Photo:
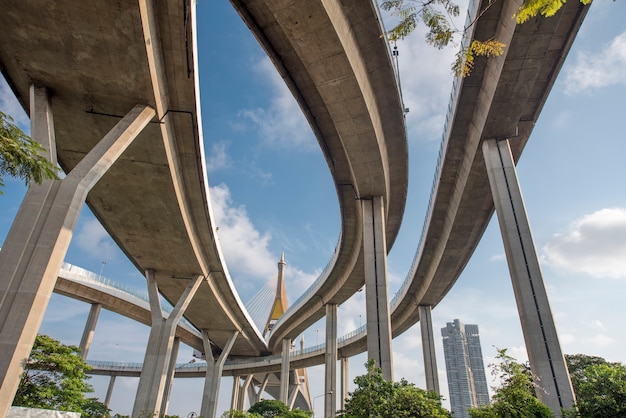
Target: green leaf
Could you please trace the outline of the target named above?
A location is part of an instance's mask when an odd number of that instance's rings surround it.
[[[14,122],[12,118],[4,113],[0,111],[0,187],[4,187],[3,176],[7,175],[24,180],[27,186],[34,182],[38,184],[42,183],[46,179],[57,179],[58,168],[49,161],[42,155],[45,151],[43,147],[24,133]]]

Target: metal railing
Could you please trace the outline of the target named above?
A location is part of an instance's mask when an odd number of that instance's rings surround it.
[[[454,118],[456,111],[463,79],[462,75],[458,75],[454,77],[441,142],[437,160],[436,168],[431,189],[428,205],[428,211],[423,223],[422,230],[414,258],[405,278],[402,284],[392,299],[390,305],[392,310],[401,298],[412,281],[423,252],[424,242],[432,216],[434,208],[434,201],[439,184],[445,152],[451,132],[451,122]],[[468,7],[466,23],[467,28],[476,18],[480,1],[476,0],[471,0]],[[473,30],[468,30],[465,34],[461,42],[461,51],[469,47],[468,43],[472,41]]]
[[[146,304],[145,308],[150,309],[149,304],[149,299],[147,293],[143,293],[131,287],[111,280],[100,275],[80,267],[64,262],[60,269],[66,273],[70,273],[69,279],[73,277],[80,281],[93,284],[99,286],[104,287],[116,293],[129,302],[137,304],[128,298],[129,295]],[[164,312],[168,314],[172,312],[173,308],[165,299],[161,297],[161,307]],[[182,317],[181,322],[186,326],[191,329],[199,332],[186,318]]]

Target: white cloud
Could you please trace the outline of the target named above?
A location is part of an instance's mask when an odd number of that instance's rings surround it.
[[[229,189],[226,185],[222,184],[210,188],[210,192],[214,217],[216,225],[219,229],[218,234],[221,246],[232,276],[238,287],[243,285],[242,280],[238,280],[238,276],[243,276],[263,283],[276,274],[277,269],[276,264],[279,259],[270,252],[269,245],[271,238],[271,233],[262,233],[257,230],[248,216],[245,206],[235,206],[232,200]]]
[[[441,69],[450,68],[457,48],[452,46],[439,50],[424,42],[425,28],[421,25],[407,39],[398,43],[400,80],[405,108],[410,108],[406,116],[409,139],[422,141],[428,139],[437,141],[441,138],[451,91],[453,75],[451,69],[447,71]]]
[[[289,304],[293,304],[311,285],[318,277],[319,271],[312,274],[305,272],[288,263],[285,274],[285,283]]]
[[[608,331],[607,329],[602,322],[603,321],[598,320],[594,320],[593,322],[593,326],[598,329],[604,331]]]
[[[222,184],[210,188],[210,192],[213,212],[216,225],[219,229],[217,234],[232,278],[239,293],[245,302],[268,281],[274,279],[277,273],[277,264],[280,256],[272,253],[270,247],[273,235],[269,232],[260,232],[249,217],[244,205],[235,205],[231,197],[229,188]],[[287,266],[285,272],[285,283],[289,302],[293,303],[317,279],[319,272],[307,273],[290,264],[287,257]]]
[[[231,165],[231,161],[229,156],[226,151],[228,144],[224,141],[220,141],[211,145],[210,151],[207,156],[206,166],[209,173],[222,169],[227,168]]]
[[[585,339],[585,341],[589,343],[592,347],[599,348],[606,347],[610,345],[614,342],[613,338],[607,335],[603,334],[597,334],[592,337]]]
[[[576,341],[576,337],[574,335],[565,333],[559,333],[559,342],[560,342],[562,346],[568,345],[573,343]]]
[[[262,77],[269,81],[272,92],[272,96],[269,108],[243,109],[239,115],[252,122],[258,130],[258,136],[267,143],[275,147],[283,147],[291,149],[316,149],[317,145],[313,133],[298,104],[269,59],[265,57],[252,69]]]
[[[626,226],[626,208],[606,208],[582,217],[571,224],[568,231],[564,233],[557,233],[543,248],[544,256],[547,263],[554,268],[572,272],[583,272],[593,277],[620,278],[626,278]]]
[[[251,178],[260,181],[261,184],[266,184],[271,182],[273,178],[272,173],[264,170],[258,165],[256,161],[251,161],[239,165],[244,167],[243,172]]]
[[[111,260],[115,259],[118,252],[115,244],[111,239],[106,231],[97,219],[91,218],[80,224],[79,229],[74,238],[75,241],[79,248],[90,256],[102,260]]]
[[[498,254],[492,255],[489,259],[490,262],[497,262],[501,261],[506,260],[505,255],[504,253],[500,253]]]
[[[338,335],[344,335],[353,331],[366,324],[365,295],[365,290],[358,292],[342,304],[340,306],[338,310]]]
[[[578,93],[588,92],[594,89],[620,84],[626,85],[626,31],[620,35],[614,38],[610,43],[600,50],[596,52],[592,52],[584,51],[578,52],[575,58],[574,65],[566,67],[566,93],[572,95]]]

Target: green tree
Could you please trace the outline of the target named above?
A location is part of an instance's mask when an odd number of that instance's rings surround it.
[[[289,407],[282,402],[277,400],[263,400],[249,407],[248,412],[256,414],[264,418],[282,417],[286,414],[290,412]]]
[[[67,346],[46,335],[38,335],[24,369],[13,404],[17,406],[59,410],[74,412],[80,412],[86,417],[109,417],[109,410],[104,404],[93,398],[86,399],[84,394],[93,392],[93,388],[86,381],[88,377],[85,372],[90,368],[79,355],[79,349],[74,346]]]
[[[620,363],[611,363],[600,357],[577,354],[565,356],[577,401],[576,404],[578,411],[569,411],[567,416],[588,418],[613,417],[626,416],[626,366]]]
[[[472,22],[461,30],[455,28],[451,20],[459,15],[460,10],[458,4],[452,0],[382,0],[381,8],[387,11],[391,11],[399,16],[399,21],[387,34],[390,41],[403,39],[414,31],[420,21],[425,25],[428,30],[425,38],[428,43],[440,49],[447,46],[453,42],[456,35],[462,36],[476,21]],[[480,56],[490,57],[502,55],[506,45],[496,39],[475,39],[464,49],[457,53],[455,61],[452,66],[453,71],[459,75],[468,76],[473,68],[475,57]],[[513,17],[519,23],[523,23],[539,14],[546,17],[553,16],[567,0],[525,0]],[[579,0],[584,4],[589,4],[592,0]],[[486,8],[491,6],[496,0],[491,0]],[[484,9],[478,14],[479,18],[484,12]]]
[[[230,411],[225,411],[221,416],[221,418],[261,418],[261,415],[260,415],[256,413],[252,413],[236,410],[228,410]]]
[[[515,16],[517,23],[523,23],[533,17],[540,15],[547,17],[551,17],[565,4],[567,0],[525,0],[521,7],[518,10]],[[581,3],[586,5],[590,4],[592,0],[580,0]]]
[[[390,418],[416,417],[443,418],[450,418],[450,413],[441,406],[441,397],[434,392],[422,390],[409,383],[403,379],[399,382],[391,382],[384,379],[381,370],[375,366],[375,361],[371,360],[365,364],[368,374],[356,377],[354,381],[357,386],[356,390],[350,393],[345,405],[345,410],[340,412],[343,418],[367,418],[371,417]]]
[[[501,382],[501,386],[494,389],[495,393],[490,403],[477,408],[470,409],[470,418],[549,418],[555,416],[550,408],[537,399],[535,392],[534,377],[528,365],[519,363],[512,357],[506,354],[506,349],[498,349],[498,355],[499,363],[492,365],[492,375]]]
[[[3,177],[6,175],[23,179],[28,186],[33,182],[40,184],[44,179],[57,179],[58,168],[40,154],[44,151],[42,146],[27,135],[16,125],[11,117],[0,111],[0,187],[4,187]]]
[[[307,410],[295,409],[290,411],[285,414],[281,415],[281,418],[309,418],[312,416],[312,412]]]

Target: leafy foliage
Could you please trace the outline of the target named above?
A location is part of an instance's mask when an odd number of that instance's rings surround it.
[[[499,349],[497,357],[500,361],[499,364],[492,365],[492,376],[502,382],[501,386],[494,389],[495,393],[490,403],[477,408],[470,409],[470,418],[496,418],[500,417],[515,418],[549,418],[555,416],[550,408],[538,400],[535,395],[534,377],[528,365],[519,363],[512,357],[506,354],[506,349]]]
[[[395,12],[400,18],[400,22],[388,32],[388,36],[391,41],[403,39],[416,29],[419,18],[425,24],[429,31],[426,35],[426,42],[440,49],[452,43],[456,34],[463,34],[468,28],[461,30],[454,28],[450,22],[450,18],[457,17],[460,11],[459,6],[451,0],[390,0],[382,2],[381,7],[385,10]],[[452,66],[454,73],[465,77],[470,75],[474,65],[474,57],[479,56],[489,57],[502,55],[505,45],[497,40],[473,40],[470,46],[459,51]]]
[[[567,417],[581,417],[590,418],[626,416],[626,366],[620,363],[611,363],[600,357],[578,354],[565,356],[577,401],[576,406],[579,411],[568,411]]]
[[[264,418],[268,418],[279,417],[289,412],[289,407],[283,403],[277,400],[263,400],[251,406],[251,408],[247,411],[250,413],[256,413]]]
[[[53,164],[40,154],[45,150],[40,144],[33,140],[28,136],[16,125],[11,117],[0,111],[0,187],[4,186],[3,177],[5,175],[23,179],[28,186],[33,182],[40,184],[44,179],[56,179],[58,170]]]
[[[340,416],[346,418],[367,418],[371,417],[390,418],[417,417],[442,418],[449,418],[451,414],[441,406],[441,397],[434,392],[422,390],[409,383],[403,379],[399,382],[391,382],[384,380],[380,368],[376,367],[374,360],[370,360],[366,365],[368,374],[354,378],[357,388],[346,401],[345,410],[341,412]]]
[[[312,412],[310,411],[298,409],[294,409],[283,415],[281,415],[281,418],[309,418],[312,416]]]
[[[277,400],[263,400],[253,405],[252,405],[248,412],[244,412],[235,410],[225,411],[221,418],[307,418],[311,416],[311,412],[298,409],[292,410],[290,411],[288,406]]]
[[[235,410],[229,410],[224,412],[221,416],[221,418],[261,418],[261,415],[260,415],[256,413],[251,413],[243,411]]]
[[[423,22],[429,30],[426,37],[428,43],[440,49],[448,45],[452,39],[456,30],[453,29],[447,16],[454,17],[458,16],[460,12],[459,6],[450,0],[405,0],[388,0],[381,3],[381,9],[388,11],[395,11],[399,16],[401,20],[388,34],[390,40],[396,40],[403,39],[411,33],[416,27],[419,20]]]
[[[399,23],[388,32],[388,38],[393,41],[403,39],[413,32],[421,19],[428,29],[426,36],[426,42],[440,49],[453,43],[455,35],[463,35],[475,22],[471,22],[468,26],[460,30],[453,27],[450,19],[458,16],[460,11],[459,7],[453,0],[384,0],[381,4],[382,10],[391,11],[399,17]],[[457,54],[451,70],[457,75],[469,76],[474,66],[475,57],[479,56],[490,57],[501,56],[504,52],[505,44],[495,39],[481,40],[474,39],[469,47],[461,49]],[[567,0],[525,0],[514,17],[518,23],[522,23],[539,14],[546,17],[553,16]],[[584,4],[589,4],[593,0],[579,0]]]
[[[79,349],[74,346],[67,346],[48,336],[40,335],[37,336],[30,355],[25,365],[24,369],[13,404],[17,406],[58,410],[74,412],[80,412],[86,417],[109,417],[109,409],[95,398],[85,399],[85,393],[93,392],[93,388],[85,381],[89,378],[84,372],[90,368],[79,355]]]
[[[474,66],[475,57],[478,56],[490,57],[499,56],[503,54],[506,45],[494,39],[492,39],[485,41],[481,41],[473,40],[469,48],[460,50],[456,55],[456,59],[452,67],[453,72],[457,75],[465,77],[469,76]]]
[[[567,0],[525,0],[524,2],[517,12],[515,16],[517,23],[523,23],[536,16],[539,14],[545,17],[549,17],[554,16],[559,9],[565,4]],[[582,4],[588,5],[593,0],[580,0]]]

